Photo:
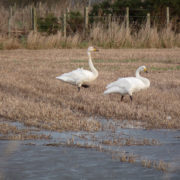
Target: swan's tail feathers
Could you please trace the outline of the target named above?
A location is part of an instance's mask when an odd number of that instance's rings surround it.
[[[67,82],[69,81],[69,77],[61,75],[61,76],[56,77],[56,79]]]
[[[117,87],[110,87],[112,88],[108,88],[108,89],[104,91],[104,94],[119,93],[119,88]]]
[[[64,75],[62,75],[55,78],[64,82],[69,83],[73,85],[77,85],[76,81],[71,77]]]
[[[112,83],[111,83],[107,85],[106,88],[106,89],[110,88]]]
[[[117,82],[118,81],[115,81],[111,83],[106,86],[106,89],[108,89],[114,86],[116,86]]]
[[[61,76],[57,76],[56,79],[61,80],[63,80],[64,82],[65,78],[66,77]]]
[[[107,89],[105,92],[104,90],[104,95],[109,94]]]

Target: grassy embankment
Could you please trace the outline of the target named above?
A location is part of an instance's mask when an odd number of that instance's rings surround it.
[[[94,53],[93,56],[95,66],[99,71],[99,76],[97,80],[92,83],[89,89],[82,89],[79,93],[76,87],[66,84],[55,79],[55,77],[65,72],[68,72],[79,67],[83,67],[88,69],[86,50],[82,49],[46,50],[7,50],[1,51],[0,56],[0,113],[1,117],[21,122],[28,126],[33,126],[50,130],[65,131],[67,130],[76,131],[80,130],[91,131],[99,129],[101,125],[95,118],[89,119],[89,117],[96,117],[101,116],[107,118],[112,118],[116,120],[126,120],[142,122],[143,126],[147,128],[169,128],[173,129],[180,128],[180,111],[179,113],[180,105],[180,67],[179,60],[180,56],[179,49],[109,49],[107,50],[101,49],[99,53]],[[134,99],[133,103],[130,102],[129,97],[125,97],[124,102],[120,102],[120,95],[112,95],[104,96],[103,93],[107,84],[115,80],[119,77],[134,76],[135,70],[141,65],[146,65],[150,74],[142,74],[151,80],[151,87],[147,90],[134,94]]]

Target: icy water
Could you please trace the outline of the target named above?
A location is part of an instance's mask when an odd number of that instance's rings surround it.
[[[83,180],[96,179],[131,179],[136,180],[143,179],[180,179],[180,131],[170,130],[147,130],[140,128],[134,128],[133,126],[129,126],[129,128],[121,128],[121,125],[112,121],[104,121],[104,127],[102,131],[89,133],[85,132],[69,132],[63,133],[43,131],[35,133],[48,134],[52,136],[52,140],[38,140],[14,141],[0,140],[0,179],[10,180],[33,179],[43,180],[50,179],[52,180],[57,179]],[[162,161],[169,164],[166,172],[153,167],[145,167],[141,164],[143,160],[148,160],[157,162]],[[118,155],[123,153],[129,156],[133,155],[135,158],[135,162],[131,163],[121,161]],[[24,127],[17,123],[16,125],[20,128]],[[117,158],[112,158],[113,155]]]

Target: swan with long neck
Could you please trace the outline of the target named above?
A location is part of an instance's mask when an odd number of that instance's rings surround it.
[[[91,71],[87,70],[82,69],[84,68],[79,68],[68,73],[65,73],[60,76],[56,77],[58,79],[64,82],[69,83],[78,87],[78,90],[80,90],[80,87],[88,88],[89,86],[88,84],[92,81],[94,81],[98,76],[98,72],[94,66],[92,60],[91,56],[91,52],[95,51],[99,51],[97,49],[91,46],[90,46],[87,51],[88,56],[88,60],[89,66]]]
[[[140,74],[141,71],[143,71],[147,73],[147,68],[144,66],[140,66],[136,71],[135,76],[136,74],[136,77],[132,77],[120,78],[118,80],[111,83],[106,86],[106,91],[104,91],[104,94],[119,93],[121,94],[121,101],[123,100],[124,96],[124,95],[128,94],[130,96],[131,102],[132,100],[132,94],[141,90],[148,88],[150,85],[150,81],[146,78],[142,77]]]
[[[89,48],[88,48],[87,52],[89,60],[89,62],[88,60],[89,66],[91,70],[94,75],[95,78],[97,78],[98,74],[98,72],[96,68],[94,66],[92,62],[91,53],[89,52],[93,51],[97,51],[97,49],[95,49],[95,48],[91,50],[92,47],[91,47]]]

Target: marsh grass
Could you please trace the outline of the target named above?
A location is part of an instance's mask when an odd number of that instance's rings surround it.
[[[3,117],[12,121],[18,121],[23,123],[27,126],[34,126],[43,129],[62,131],[95,131],[101,129],[101,124],[97,119],[93,118],[89,121],[89,117],[97,116],[118,120],[128,120],[142,122],[145,128],[161,128],[180,129],[180,102],[180,72],[177,68],[180,56],[179,49],[136,49],[119,49],[115,50],[111,49],[101,50],[97,53],[93,55],[95,66],[99,71],[99,78],[91,84],[90,88],[86,89],[82,88],[79,93],[75,87],[57,80],[55,77],[63,73],[71,71],[79,67],[83,67],[88,69],[86,50],[82,49],[46,50],[22,50],[1,51],[0,56],[0,115]],[[120,102],[120,95],[117,94],[105,96],[103,95],[106,85],[120,77],[130,76],[134,76],[136,68],[142,65],[146,65],[150,74],[142,74],[151,80],[151,87],[134,95],[133,103],[130,102],[129,97],[125,97],[124,102]],[[127,61],[129,59],[138,59],[138,61],[131,62]],[[167,63],[167,59],[171,59],[171,63]],[[152,67],[160,68],[154,71]],[[161,68],[172,67],[171,69],[162,69]],[[142,61],[147,58],[146,64]],[[101,60],[96,64],[96,59]],[[114,62],[109,62],[110,58]]]
[[[145,159],[141,161],[142,166],[149,168],[154,168],[161,171],[168,171],[170,167],[170,164],[165,162],[161,160],[160,161],[156,161],[146,160]]]
[[[88,149],[95,149],[100,152],[105,152],[109,154],[110,154],[112,159],[118,161],[125,163],[129,163],[134,164],[134,163],[139,164],[140,161],[141,163],[141,165],[144,167],[148,168],[152,168],[156,169],[160,171],[168,172],[170,167],[170,164],[163,161],[162,160],[158,161],[154,161],[146,159],[139,161],[139,159],[140,157],[131,153],[127,153],[123,151],[117,151],[109,149],[108,149],[104,147],[100,144],[84,143],[75,142],[73,138],[71,138],[66,141],[68,142],[62,143],[56,143],[44,144],[47,146],[60,146],[65,145],[65,146],[81,148]]]
[[[32,139],[30,140],[41,139],[50,139],[51,137],[49,135],[39,134],[40,135],[32,133],[30,129],[24,128],[26,129],[19,129],[15,126],[11,125],[7,123],[3,123],[1,124],[0,125],[0,135],[1,133],[0,139],[3,140],[28,140]]]
[[[88,30],[90,31],[89,35],[85,38],[82,34],[78,33],[70,34],[65,38],[62,32],[58,30],[57,34],[49,35],[45,35],[38,32],[34,32],[29,30],[26,36],[22,36],[22,38],[17,38],[17,36],[7,36],[7,33],[1,33],[0,40],[0,49],[16,49],[20,48],[37,49],[41,49],[64,48],[84,48],[91,44],[105,48],[167,48],[180,47],[180,34],[176,33],[172,30],[171,26],[162,28],[162,30],[157,30],[157,27],[155,26],[149,29],[143,25],[139,31],[135,32],[131,26],[128,32],[123,22],[120,26],[118,23],[112,21],[111,26],[105,27],[101,24],[97,24],[93,26]],[[129,61],[135,61],[138,59],[129,59]]]
[[[102,141],[101,143],[105,145],[109,145],[124,146],[135,146],[133,145],[138,146],[153,145],[159,145],[159,142],[158,141],[153,139],[151,140],[152,139],[147,139],[137,140],[132,137],[128,137],[130,138],[114,138],[111,140],[107,139]]]

